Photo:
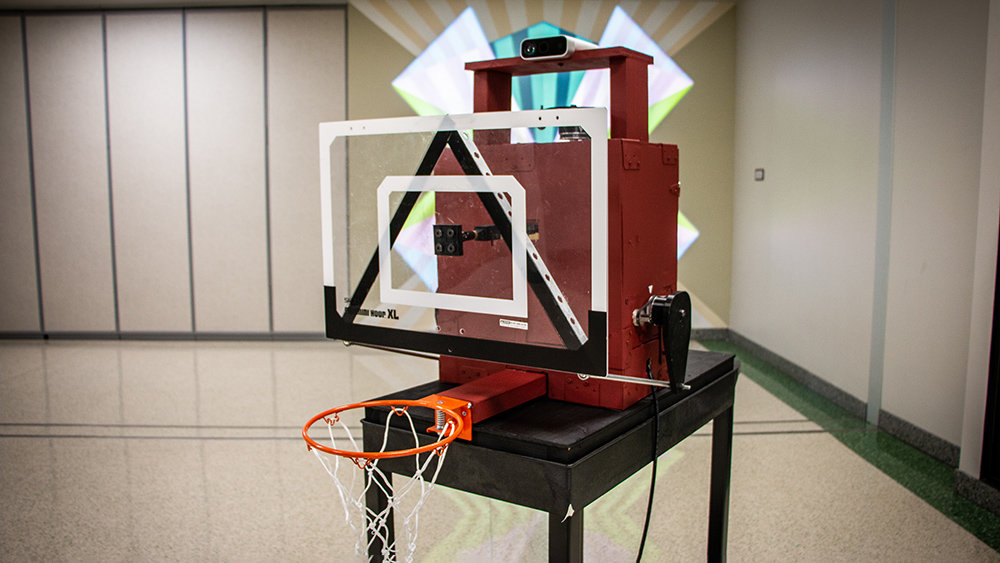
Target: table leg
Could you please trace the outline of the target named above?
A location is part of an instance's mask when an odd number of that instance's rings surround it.
[[[713,422],[710,490],[710,505],[707,561],[711,563],[725,563],[727,551],[728,516],[730,488],[733,430],[733,407],[731,406],[716,417]]]
[[[549,563],[583,563],[584,527],[582,507],[567,519],[564,514],[549,513]]]

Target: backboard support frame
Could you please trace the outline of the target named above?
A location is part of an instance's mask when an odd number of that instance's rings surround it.
[[[320,146],[323,228],[324,279],[327,336],[352,342],[493,361],[510,362],[512,357],[527,367],[574,372],[601,376],[607,374],[607,236],[608,223],[606,110],[602,108],[570,108],[555,110],[477,113],[460,115],[398,118],[326,123],[320,124]],[[525,127],[557,127],[578,124],[590,136],[591,166],[591,302],[587,317],[589,339],[560,295],[558,285],[550,281],[544,262],[528,249],[527,266],[528,281],[563,342],[564,348],[489,340],[354,323],[357,313],[379,273],[379,253],[377,249],[341,317],[334,268],[334,210],[330,148],[338,137],[401,133],[436,132],[414,176],[429,176],[445,148],[451,148],[466,175],[492,175],[471,138],[460,132]],[[506,222],[504,242],[512,249],[511,230],[507,213],[510,203],[488,191],[478,193],[484,207],[498,226]],[[387,245],[392,245],[421,192],[406,192],[389,224]]]

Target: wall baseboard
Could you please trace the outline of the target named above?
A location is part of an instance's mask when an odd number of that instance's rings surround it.
[[[758,358],[786,374],[809,389],[844,409],[861,420],[866,418],[866,403],[812,373],[729,328],[692,329],[692,340],[725,341],[740,346]],[[888,433],[919,450],[956,469],[960,458],[960,447],[885,411],[880,411],[878,427]]]
[[[968,474],[960,470],[955,470],[955,481],[954,492],[995,515],[1000,516],[1000,490],[999,490]]]
[[[290,342],[301,341],[307,341],[311,342],[328,340],[323,332],[276,332],[272,333],[244,332],[146,332],[142,331],[126,332],[91,332],[73,331],[71,332],[0,332],[0,340],[112,340],[135,341],[286,341]]]
[[[152,341],[188,341],[197,339],[193,332],[153,332],[137,331],[135,332],[122,332],[118,334],[118,339],[133,341],[137,340]]]
[[[878,423],[879,428],[908,444],[941,461],[954,468],[958,467],[960,459],[960,447],[926,431],[909,422],[880,409]]]
[[[119,339],[119,334],[112,331],[47,331],[40,336],[45,339],[60,340],[115,340]]]
[[[726,341],[731,341],[730,334],[731,332],[729,328],[722,327],[724,328],[692,328],[691,335],[691,340]]]
[[[713,340],[720,340],[730,342],[743,348],[755,356],[791,377],[802,385],[844,409],[856,417],[864,419],[867,404],[805,369],[736,332],[728,328],[692,329],[692,339]]]
[[[275,340],[273,333],[257,333],[225,332],[201,332],[194,334],[193,340],[204,341],[270,341]]]
[[[274,341],[321,341],[332,340],[327,337],[325,333],[321,332],[276,332],[271,334]]]
[[[0,332],[0,340],[30,340],[43,339],[44,335],[39,332],[15,331],[9,332]]]

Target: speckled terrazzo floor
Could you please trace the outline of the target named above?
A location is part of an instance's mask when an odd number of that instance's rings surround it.
[[[366,399],[436,378],[435,362],[327,342],[152,342],[0,341],[0,507],[0,561],[354,561],[354,541],[329,478],[298,437],[302,423],[315,413],[335,405]],[[753,358],[740,356],[745,369],[737,387],[729,540],[729,561],[1000,561],[995,538],[1000,521],[950,496],[950,474],[913,451],[801,390]],[[421,510],[416,561],[536,562],[546,560],[546,517],[539,512],[438,487]],[[706,427],[660,458],[655,508],[644,561],[695,561],[705,559],[710,429]],[[634,561],[644,515],[649,477],[648,467],[585,509],[585,553],[587,562]]]

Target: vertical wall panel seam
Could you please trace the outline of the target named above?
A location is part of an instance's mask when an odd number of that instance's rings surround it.
[[[889,263],[891,240],[891,225],[893,174],[894,96],[895,68],[896,0],[882,0],[882,31],[880,117],[879,139],[874,278],[869,383],[866,419],[869,423],[877,425],[882,401],[885,349],[887,322]]]
[[[36,285],[39,321],[39,331],[44,335],[45,329],[44,308],[42,294],[42,281],[40,261],[40,246],[35,178],[35,167],[34,160],[31,109],[26,21],[26,17],[23,13],[20,18],[21,28],[23,72],[24,85],[28,158],[29,168],[29,186],[30,192],[36,278]]]
[[[274,333],[274,310],[271,223],[270,172],[269,116],[268,53],[268,16],[269,10],[265,7],[262,11],[263,57],[263,89],[264,123],[264,158],[265,224],[268,296],[268,307],[269,331]]]
[[[182,22],[182,59],[183,103],[185,166],[185,180],[187,223],[187,232],[189,275],[190,303],[191,327],[192,334],[196,332],[196,317],[194,271],[193,248],[190,161],[188,80],[187,33],[186,21],[187,10],[181,10]]]
[[[104,103],[106,144],[106,162],[107,170],[110,240],[113,300],[115,325],[115,333],[120,333],[120,314],[118,292],[114,205],[113,200],[112,158],[111,153],[109,95],[108,61],[106,13],[101,13]]]

